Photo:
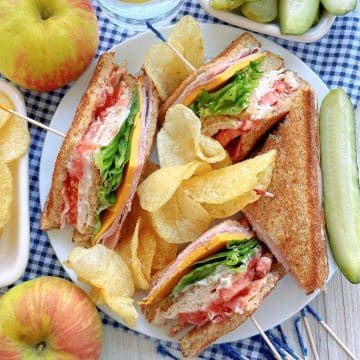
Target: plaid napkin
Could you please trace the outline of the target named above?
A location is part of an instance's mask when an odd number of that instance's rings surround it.
[[[360,102],[360,24],[358,11],[343,17],[337,18],[328,34],[319,41],[311,44],[296,43],[268,36],[273,41],[281,45],[301,59],[317,73],[330,88],[343,87],[350,96],[354,104]],[[36,277],[47,275],[68,278],[56,257],[51,247],[46,234],[39,229],[40,208],[39,195],[39,164],[43,143],[46,133],[33,126],[29,126],[32,142],[29,156],[30,208],[31,243],[29,264],[24,275],[17,283]],[[206,359],[273,359],[272,355],[260,336],[256,336],[249,339],[232,343],[212,346],[202,353],[200,357]],[[53,114],[60,101],[67,90],[68,86],[55,92],[39,93],[20,89],[24,96],[26,102],[28,115],[46,124],[50,123]],[[100,45],[98,51],[98,55],[134,34],[130,31],[118,28],[108,20],[97,5],[96,1],[92,0],[96,10],[100,28]],[[189,13],[197,18],[199,22],[222,23],[203,11],[196,1],[185,1],[183,7],[177,18]],[[175,343],[165,342],[156,340],[158,352],[171,358],[176,359],[177,347]],[[102,312],[103,323],[140,336],[144,336],[133,331],[114,321]],[[281,327],[273,332],[281,335]],[[6,292],[8,288],[1,288],[0,293]]]

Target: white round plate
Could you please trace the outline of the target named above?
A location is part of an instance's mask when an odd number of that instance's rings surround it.
[[[265,330],[269,329],[289,318],[315,297],[316,293],[306,297],[290,277],[286,276],[264,302],[256,313],[256,318]],[[82,76],[75,83],[63,98],[56,111],[51,123],[51,127],[66,133],[72,121],[77,106],[85,90],[96,65],[92,64]],[[141,68],[146,50],[152,45],[158,42],[152,33],[142,33],[116,46],[112,49],[116,54],[116,58],[119,63],[127,61],[129,72],[136,74]],[[283,57],[287,68],[296,72],[313,86],[317,94],[319,104],[328,91],[327,87],[311,69],[296,57],[283,48],[266,39],[256,35],[262,44],[262,49],[269,50]],[[201,30],[203,35],[205,47],[205,58],[211,58],[223,50],[226,45],[243,33],[243,30],[223,25],[207,24],[201,24]],[[43,207],[50,187],[53,169],[56,157],[62,142],[61,138],[48,132],[45,140],[40,165],[40,200]],[[53,230],[48,232],[49,239],[60,262],[64,262],[74,245],[71,240],[71,230],[68,228],[64,230]],[[147,323],[140,313],[135,331],[154,337],[167,340],[175,340],[169,338],[164,329],[160,329]],[[236,330],[220,339],[219,342],[227,342],[247,338],[258,333],[252,324],[248,321]],[[75,283],[86,289],[84,285],[79,283],[74,272],[65,267],[66,271]],[[336,267],[329,253],[329,263],[330,277],[334,272]],[[120,322],[123,321],[106,307],[100,307],[109,315]],[[162,32],[166,35],[172,27],[163,27]]]

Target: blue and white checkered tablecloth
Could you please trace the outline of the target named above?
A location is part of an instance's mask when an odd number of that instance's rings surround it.
[[[360,23],[359,10],[344,17],[338,17],[327,35],[317,42],[308,44],[291,42],[277,38],[267,37],[281,45],[301,59],[317,73],[330,88],[342,87],[350,96],[354,104],[360,103]],[[46,133],[38,128],[30,126],[31,137],[32,141],[29,158],[30,206],[31,245],[29,262],[24,275],[18,282],[44,275],[67,277],[52,249],[46,234],[39,229],[40,208],[39,195],[39,164],[43,144]],[[213,346],[201,354],[200,358],[209,359],[241,359],[243,355],[251,359],[273,359],[270,351],[264,344],[260,336],[233,343]],[[20,89],[24,96],[26,102],[28,115],[48,125],[57,106],[68,88],[66,87],[57,91],[48,93],[39,93]],[[129,31],[118,28],[108,20],[98,6],[95,0],[92,0],[96,10],[100,28],[100,43],[97,56],[127,38],[134,34]],[[185,1],[182,11],[178,14],[178,18],[186,14],[190,14],[197,18],[199,22],[222,23],[203,11],[196,1]],[[126,328],[102,313],[102,318],[105,325],[112,326],[122,331],[137,333]],[[164,354],[170,349],[178,349],[176,344],[158,341],[158,352]],[[0,293],[4,293],[8,288],[2,288]]]

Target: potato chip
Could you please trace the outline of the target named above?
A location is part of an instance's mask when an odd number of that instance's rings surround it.
[[[157,241],[155,233],[147,226],[143,225],[140,229],[139,238],[138,253],[138,257],[142,267],[142,272],[146,279],[150,282],[151,278],[151,274],[153,261],[157,245]]]
[[[144,67],[146,72],[153,82],[161,98],[164,102],[172,92],[179,86],[181,82],[189,76],[192,72],[174,52],[164,43],[160,43],[152,46],[147,52],[144,59]],[[168,41],[177,49],[180,54],[184,56],[184,49],[182,45],[176,41],[168,39]]]
[[[93,302],[100,305],[105,303],[104,297],[100,288],[95,287],[91,287],[89,295]],[[86,283],[86,281],[81,280],[83,279],[78,278],[79,281]]]
[[[0,128],[0,157],[4,159],[5,162],[10,162],[18,158],[27,152],[30,142],[30,138],[26,123],[21,119],[17,117],[13,116]]]
[[[211,221],[209,214],[204,210],[200,204],[190,198],[185,192],[180,189],[178,189],[169,201],[159,209],[151,213],[153,224],[155,229],[160,237],[171,243],[184,243],[191,242],[196,239],[197,236],[207,229]]]
[[[272,150],[267,153],[224,168],[213,170],[202,175],[195,176],[190,179],[186,180],[182,183],[182,188],[188,193],[191,198],[200,203],[213,204],[224,204],[245,195],[250,198],[253,194],[253,190],[259,182],[259,176],[268,168],[273,168],[275,161],[276,151]]]
[[[130,245],[131,257],[131,269],[134,279],[135,289],[141,289],[145,290],[149,288],[149,284],[146,278],[143,273],[142,269],[142,265],[138,257],[139,238],[139,234],[141,222],[141,218],[139,218],[136,224],[134,233],[131,239]]]
[[[220,162],[218,162],[214,164],[212,164],[212,168],[215,169],[219,169],[228,166],[232,165],[232,161],[227,151],[225,151],[226,155],[224,159]]]
[[[160,270],[164,269],[166,265],[167,265],[173,261],[176,257],[178,250],[178,245],[173,243],[170,243],[164,240],[160,237],[156,235],[156,248],[155,253],[152,264],[152,271],[153,273]]]
[[[154,83],[162,100],[166,100],[168,97],[180,84],[184,80],[193,72],[187,66],[165,43],[153,45],[147,52],[144,59],[144,67],[147,73]],[[168,41],[196,68],[203,64],[203,42],[199,25],[193,17],[189,16],[185,16],[176,24],[168,37]]]
[[[144,217],[146,212],[141,208],[137,194],[135,194],[132,204],[130,213],[127,216],[121,229],[120,238],[120,239],[131,238],[131,237],[134,232],[136,223],[139,217],[145,218]]]
[[[201,134],[201,121],[190,108],[178,103],[167,111],[165,121],[157,137],[157,147],[160,165],[163,167],[186,164],[194,160],[201,160],[208,163],[215,163],[223,161],[226,156],[226,152],[219,142],[207,136]]]
[[[126,325],[132,328],[136,326],[136,322],[138,314],[133,304],[134,302],[133,298],[117,296],[109,295],[104,295],[104,299],[106,304],[117,314],[122,317]]]
[[[12,176],[10,170],[5,162],[0,159],[0,196],[1,200],[0,205],[0,229],[9,221],[11,213],[11,208],[13,197],[13,193]]]
[[[145,166],[141,176],[141,181],[148,177],[149,175],[159,169],[160,167],[159,165],[153,162],[149,161],[145,164]]]
[[[14,106],[10,99],[4,94],[5,93],[0,92],[0,104],[7,108],[8,109],[14,110]],[[11,116],[12,115],[7,112],[3,110],[0,109],[0,129],[10,118]]]
[[[168,39],[177,41],[184,49],[184,55],[187,60],[196,68],[202,66],[204,62],[204,58],[203,54],[204,46],[199,24],[192,16],[188,15],[181,18],[176,24],[170,33]]]
[[[168,202],[184,179],[189,179],[192,175],[197,174],[205,173],[211,170],[211,165],[198,161],[193,161],[185,165],[181,165],[162,168],[154,172],[139,185],[137,192],[140,200],[140,204],[143,209],[152,212],[161,208],[164,204]]]
[[[133,301],[130,297],[134,295],[135,289],[131,272],[126,263],[119,254],[101,244],[98,244],[88,249],[80,247],[75,247],[71,252],[68,259],[64,264],[69,268],[75,271],[78,277],[96,289],[93,292],[93,296],[99,299],[103,298],[105,303],[115,312],[122,317],[125,323],[129,326],[135,326],[136,320],[138,315],[133,305]]]
[[[133,233],[126,238],[122,238],[115,249],[121,256],[124,259],[131,271],[134,279],[135,289],[140,289],[145,290],[149,289],[149,285],[152,261],[155,253],[156,243],[156,239],[149,229],[145,226],[140,216],[137,220]]]
[[[257,182],[252,189],[243,195],[222,204],[203,204],[203,206],[208,212],[212,218],[223,218],[228,217],[236,213],[244,208],[249,204],[256,201],[260,198],[253,189],[263,190],[266,190],[270,184],[272,176],[272,172],[273,166],[269,166],[257,175]]]

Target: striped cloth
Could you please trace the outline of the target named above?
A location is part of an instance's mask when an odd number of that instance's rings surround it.
[[[306,63],[315,72],[319,75],[329,88],[343,87],[350,96],[354,104],[360,102],[360,31],[359,10],[344,17],[338,17],[327,35],[317,42],[308,44],[291,42],[277,38],[267,37],[284,47]],[[29,158],[30,204],[31,243],[30,254],[30,259],[25,273],[18,283],[36,277],[46,275],[68,278],[52,249],[46,234],[39,229],[40,208],[39,195],[39,165],[45,132],[35,127],[29,126],[32,140]],[[251,338],[233,343],[211,346],[199,356],[205,359],[273,359],[272,354],[259,335]],[[48,125],[56,108],[69,86],[67,86],[57,91],[46,93],[39,93],[20,89],[24,96],[26,102],[28,115]],[[97,56],[125,39],[134,35],[131,31],[119,28],[108,20],[97,5],[96,1],[92,0],[97,13],[100,30],[100,43]],[[191,14],[200,22],[223,23],[204,12],[196,1],[185,1],[178,18],[186,14]],[[155,340],[157,344],[158,352],[171,358],[177,358],[177,344]],[[102,320],[105,325],[114,327],[126,332],[130,332],[139,336],[144,336],[129,329],[114,321],[102,312]],[[272,334],[281,338],[281,328],[277,328]],[[4,293],[8,288],[1,288],[0,293]]]

